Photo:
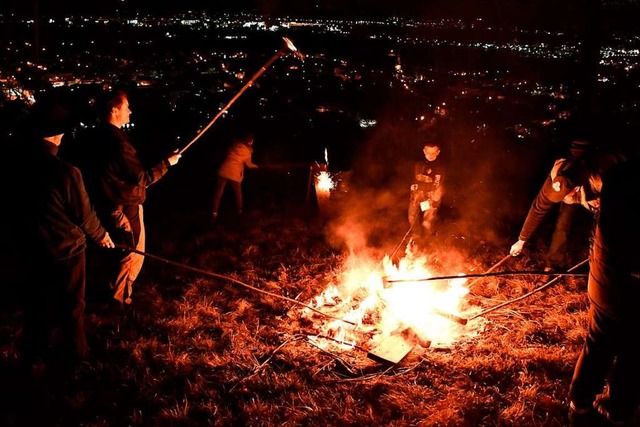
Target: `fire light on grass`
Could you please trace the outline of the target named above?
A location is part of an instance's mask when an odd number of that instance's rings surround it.
[[[425,281],[421,279],[437,276],[432,273],[426,256],[413,253],[410,245],[404,257],[395,265],[387,255],[382,262],[352,255],[348,260],[344,270],[310,305],[352,323],[353,325],[338,320],[317,324],[318,335],[331,338],[345,350],[357,346],[366,348],[374,346],[387,336],[410,332],[420,342],[428,342],[437,347],[450,347],[461,339],[476,335],[484,324],[484,319],[477,319],[464,325],[452,321],[447,315],[462,317],[469,315],[475,309],[468,305],[466,297],[469,291],[465,286],[466,279]],[[305,310],[304,316],[313,317],[311,310]],[[382,278],[403,281],[390,283]]]

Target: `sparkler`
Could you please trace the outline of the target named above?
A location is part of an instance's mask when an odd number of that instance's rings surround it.
[[[326,146],[324,152],[325,163],[322,165],[317,164],[319,172],[315,176],[315,185],[318,207],[321,213],[326,212],[331,191],[335,188],[336,184],[328,171],[328,151]]]
[[[240,90],[216,115],[188,144],[177,152],[177,154],[182,154],[206,132],[229,108],[267,69],[272,63],[285,54],[291,52],[297,57],[303,60],[304,56],[295,46],[290,39],[283,37],[285,43],[284,46],[275,53],[251,78]]]

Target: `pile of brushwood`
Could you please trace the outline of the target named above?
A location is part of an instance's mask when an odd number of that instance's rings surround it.
[[[415,346],[399,363],[387,364],[368,358],[367,348],[357,347],[350,350],[309,340],[314,324],[299,316],[296,302],[309,303],[343,267],[350,249],[327,238],[327,219],[306,211],[268,214],[250,211],[243,219],[225,218],[213,226],[198,214],[152,218],[148,225],[148,252],[159,258],[147,258],[136,288],[132,305],[120,309],[99,298],[89,282],[86,317],[91,357],[66,376],[59,372],[23,373],[17,369],[16,345],[21,313],[8,294],[1,306],[0,359],[5,396],[0,403],[1,425],[120,426],[128,425],[179,426],[239,425],[260,426],[288,425],[449,426],[561,426],[567,424],[568,388],[585,330],[587,302],[585,277],[562,277],[555,285],[524,300],[486,315],[482,332],[446,348]],[[509,239],[496,243],[434,235],[435,251],[454,249],[462,254],[467,272],[484,272],[508,253]],[[525,276],[488,277],[475,283],[473,293],[485,308],[521,296],[541,285],[547,277]],[[510,259],[500,270],[539,270],[546,243],[532,244],[525,255]],[[402,224],[396,229],[376,239],[381,260],[403,236]],[[221,276],[201,274],[182,265]]]

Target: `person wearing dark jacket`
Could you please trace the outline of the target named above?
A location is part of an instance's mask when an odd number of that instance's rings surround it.
[[[519,256],[525,244],[532,236],[545,217],[555,206],[559,205],[558,213],[550,245],[545,260],[544,271],[564,271],[567,267],[567,255],[572,224],[581,205],[593,213],[596,209],[592,201],[583,201],[584,189],[583,187],[586,183],[586,167],[584,163],[584,158],[591,148],[589,142],[577,139],[571,142],[570,156],[556,160],[546,179],[531,205],[519,234],[518,241],[511,246],[510,251],[511,256]]]
[[[629,161],[617,161],[610,156],[597,164],[589,181],[595,192],[600,191],[600,209],[597,215],[589,259],[588,295],[590,303],[588,329],[583,347],[576,363],[570,387],[570,421],[573,426],[586,425],[596,425],[597,417],[606,419],[609,425],[636,426],[639,420],[634,419],[640,403],[640,349],[635,340],[640,330],[640,317],[637,312],[640,299],[640,251],[636,242],[640,241],[640,223],[636,210],[632,207],[640,197],[640,162],[637,156]],[[604,388],[608,382],[608,393]]]
[[[86,271],[86,248],[88,239],[105,248],[114,248],[114,244],[93,209],[84,186],[80,170],[58,157],[58,150],[68,123],[68,110],[57,101],[43,99],[34,105],[31,117],[34,136],[26,139],[18,147],[10,165],[13,183],[9,192],[12,206],[19,206],[21,213],[16,224],[12,224],[16,231],[13,235],[15,246],[23,263],[21,270],[26,278],[23,291],[24,307],[24,328],[20,343],[20,358],[25,367],[38,363],[38,359],[45,363],[61,363],[68,364],[87,358],[88,352],[84,322]]]
[[[96,128],[95,138],[80,160],[88,191],[100,219],[118,244],[143,252],[145,248],[145,229],[143,215],[143,204],[146,198],[147,187],[156,182],[167,173],[169,167],[177,163],[182,155],[174,153],[151,168],[147,168],[140,159],[126,132],[121,128],[129,123],[131,113],[127,94],[120,90],[106,93],[103,104],[105,121]],[[109,272],[109,285],[113,293],[113,298],[121,304],[130,304],[133,285],[141,270],[144,258],[141,254],[126,250],[114,251],[117,255],[113,263],[113,271]]]
[[[442,160],[439,157],[441,150],[440,145],[434,142],[428,142],[423,145],[423,150],[424,160],[415,163],[413,173],[413,182],[410,188],[410,197],[408,211],[408,221],[415,237],[424,237],[432,228],[443,195],[444,167]]]

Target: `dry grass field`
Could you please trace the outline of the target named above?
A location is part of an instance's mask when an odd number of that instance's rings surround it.
[[[0,405],[3,426],[277,426],[284,425],[359,426],[566,426],[568,388],[585,329],[587,301],[585,277],[567,275],[543,290],[475,318],[481,312],[532,292],[550,277],[537,275],[496,275],[463,281],[455,302],[444,310],[470,320],[464,326],[438,314],[422,320],[428,334],[401,317],[390,320],[393,304],[389,288],[415,286],[406,303],[423,311],[440,310],[424,289],[440,292],[461,280],[385,284],[381,277],[391,273],[403,278],[400,270],[427,267],[432,277],[486,272],[502,260],[494,272],[539,270],[546,246],[542,239],[519,258],[507,257],[510,237],[491,243],[472,233],[462,237],[446,229],[406,253],[405,241],[391,263],[386,257],[397,247],[405,232],[403,221],[363,234],[311,206],[283,211],[251,210],[241,219],[226,216],[212,226],[200,212],[150,216],[148,256],[131,306],[116,310],[88,285],[87,325],[92,357],[66,377],[56,371],[25,377],[17,369],[16,341],[21,317],[9,291],[1,310],[0,359],[5,393]],[[326,291],[332,284],[338,291],[331,296]],[[576,256],[586,258],[587,247]]]

